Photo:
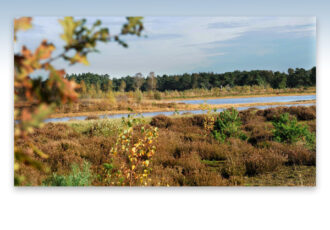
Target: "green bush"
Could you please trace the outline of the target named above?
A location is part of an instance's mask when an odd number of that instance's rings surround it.
[[[275,140],[279,142],[292,143],[294,143],[298,141],[298,140],[302,140],[306,142],[311,147],[315,145],[315,135],[310,132],[307,127],[300,124],[298,124],[297,120],[294,116],[291,120],[288,113],[284,113],[277,119],[276,119],[272,122],[274,127],[273,132]]]
[[[238,111],[234,109],[229,109],[220,113],[219,117],[217,117],[217,119],[214,124],[213,131],[212,129],[212,134],[216,140],[223,142],[226,138],[233,137],[238,137],[243,140],[246,140],[247,138],[245,134],[241,132],[240,128],[241,124],[241,123],[240,119],[238,115]]]
[[[47,179],[43,182],[43,185],[50,186],[90,186],[93,179],[92,172],[91,174],[90,167],[90,163],[84,161],[82,168],[77,164],[73,164],[71,173],[67,175],[59,175],[55,173],[53,173],[51,177]]]

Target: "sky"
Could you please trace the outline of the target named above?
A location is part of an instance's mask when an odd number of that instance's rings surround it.
[[[144,27],[143,36],[139,37],[128,35],[121,38],[128,43],[129,48],[124,48],[113,42],[98,45],[99,53],[89,54],[88,59],[91,65],[87,66],[80,64],[69,66],[63,61],[56,61],[55,66],[59,68],[65,68],[68,73],[77,73],[90,72],[102,74],[108,74],[112,77],[120,77],[135,74],[139,72],[146,76],[150,72],[154,72],[158,75],[167,74],[177,74],[197,72],[216,72],[220,73],[237,70],[245,70],[262,69],[286,72],[288,68],[311,68],[316,65],[316,17],[190,17],[143,17]],[[13,46],[16,53],[24,43],[29,49],[35,49],[45,37],[57,47],[59,53],[64,44],[59,35],[63,31],[58,21],[59,17],[33,17],[33,29],[18,33],[18,42]],[[85,17],[90,24],[100,18],[103,27],[108,27],[111,34],[118,34],[122,25],[126,21],[125,17]]]

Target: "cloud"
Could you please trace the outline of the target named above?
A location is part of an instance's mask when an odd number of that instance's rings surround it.
[[[235,46],[235,42],[239,39],[240,45],[245,45],[244,37],[255,33],[259,35],[260,48],[252,52],[260,56],[270,55],[274,51],[263,44],[263,34],[270,34],[275,37],[280,36],[283,38],[293,38],[297,39],[308,36],[315,37],[316,25],[316,21],[314,17],[295,17],[291,18],[287,17],[227,17],[146,17],[144,21],[146,37],[126,36],[122,38],[129,43],[129,48],[125,49],[114,43],[105,45],[101,44],[98,48],[102,54],[91,54],[89,58],[91,66],[84,66],[80,65],[68,66],[63,62],[60,61],[55,64],[60,67],[66,67],[69,72],[87,72],[106,73],[117,77],[138,72],[147,73],[154,70],[157,74],[168,73],[178,73],[194,71],[210,67],[215,64],[219,56],[225,56],[230,54],[230,46]],[[27,44],[32,47],[36,47],[43,37],[49,37],[59,47],[63,45],[63,41],[60,39],[61,27],[58,23],[58,18],[50,17],[38,17],[33,19],[35,24],[34,30],[29,31],[23,36],[18,44]],[[101,19],[104,26],[109,27],[112,35],[120,32],[121,25],[126,21],[124,17],[87,17],[90,24],[97,19]]]

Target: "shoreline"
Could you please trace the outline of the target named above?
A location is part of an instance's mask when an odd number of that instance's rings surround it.
[[[183,98],[165,99],[160,100],[162,101],[176,101],[195,100],[199,100],[218,99],[229,99],[242,98],[246,98],[265,97],[274,97],[279,96],[277,97],[284,96],[303,96],[316,95],[316,91],[315,93],[292,93],[274,94],[263,94],[257,95],[259,94],[253,95],[245,95],[239,96],[241,95],[223,96],[219,96],[221,97],[216,96],[212,97],[195,97]]]
[[[68,113],[60,113],[54,114],[48,117],[49,118],[62,118],[67,117],[90,116],[113,115],[119,114],[140,113],[164,112],[187,111],[201,110],[200,104],[188,104],[187,108],[178,109],[172,108],[168,108],[160,109],[158,108],[146,110],[139,110],[131,111],[127,110],[113,111],[94,111],[90,112]],[[317,103],[316,102],[316,100],[305,100],[307,101],[285,102],[273,102],[251,103],[229,104],[209,105],[210,110],[211,109],[222,109],[242,107],[266,106],[269,105],[284,105],[282,106],[288,105],[311,104]]]

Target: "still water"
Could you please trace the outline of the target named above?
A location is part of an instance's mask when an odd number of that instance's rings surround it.
[[[47,119],[43,122],[65,122],[71,120],[84,120],[88,117],[86,116],[79,116],[75,117],[71,117],[53,118]],[[174,115],[175,113],[176,112],[171,111],[172,112],[152,112],[142,113],[141,115],[145,117],[150,117],[162,114],[167,116]],[[179,111],[175,114],[184,114],[188,113],[193,114],[202,114],[208,112],[204,110],[189,110],[187,111]],[[126,113],[122,113],[124,114],[103,115],[99,116],[101,118],[117,118],[126,117],[130,114]],[[267,105],[265,106],[253,106],[254,109],[255,108],[260,109],[264,109],[273,107],[284,106],[282,105]],[[315,105],[314,103],[311,103],[307,104],[298,104],[300,105],[295,104],[289,105],[284,105],[289,107],[292,106],[308,106]],[[237,107],[236,109],[240,111],[241,110],[252,108],[252,107]],[[225,109],[217,109],[216,112],[220,112],[224,110]]]
[[[300,95],[298,96],[282,96],[262,97],[258,97],[238,98],[223,98],[217,99],[197,100],[185,100],[177,101],[175,102],[180,102],[188,104],[201,104],[205,103],[210,104],[233,104],[254,103],[263,103],[268,102],[266,103],[279,102],[292,102],[310,100],[314,100],[316,99],[316,95]]]

